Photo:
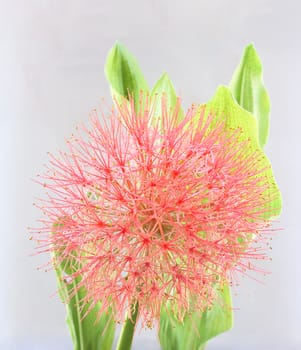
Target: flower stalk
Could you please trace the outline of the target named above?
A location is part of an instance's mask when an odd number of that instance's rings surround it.
[[[130,314],[127,318],[122,328],[116,350],[130,350],[131,348],[132,343],[136,324],[138,317],[138,311],[139,307],[137,302],[132,304]]]

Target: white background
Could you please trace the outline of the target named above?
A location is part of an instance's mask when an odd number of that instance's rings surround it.
[[[300,114],[301,49],[300,1],[260,0],[205,0],[135,0],[117,1],[41,0],[5,1],[0,2],[0,134],[1,177],[0,310],[0,349],[39,349],[72,350],[64,319],[64,307],[56,297],[50,297],[56,289],[54,273],[37,272],[36,267],[46,261],[47,257],[30,257],[34,250],[34,244],[28,240],[27,226],[33,226],[40,213],[31,205],[40,190],[30,179],[42,170],[42,164],[47,161],[46,151],[55,151],[64,145],[64,136],[69,136],[76,124],[87,119],[89,111],[100,103],[102,97],[109,98],[109,91],[103,71],[106,55],[116,39],[124,43],[137,57],[151,86],[164,70],[168,72],[186,106],[193,102],[203,102],[209,99],[218,84],[227,84],[246,44],[253,41],[264,63],[264,78],[272,100],[271,132],[266,150],[272,162],[276,177],[283,194],[284,207],[279,226],[285,228],[273,239],[272,261],[264,265],[272,274],[267,277],[259,276],[263,284],[244,278],[234,294],[235,322],[233,330],[211,341],[207,350],[240,350],[301,349],[301,342],[300,215]],[[141,331],[135,338],[134,349],[159,349],[155,332]]]

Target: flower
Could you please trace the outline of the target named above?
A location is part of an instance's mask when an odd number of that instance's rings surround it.
[[[47,200],[41,200],[40,207],[45,215],[38,239],[43,250],[51,251],[55,257],[53,263],[55,268],[68,261],[70,267],[69,279],[82,278],[74,292],[83,286],[87,290],[83,302],[95,304],[102,301],[102,310],[113,308],[116,320],[123,321],[125,311],[135,304],[139,305],[139,317],[143,324],[152,325],[159,317],[161,308],[170,304],[178,318],[182,320],[186,313],[196,309],[204,310],[214,301],[216,288],[233,279],[236,272],[252,267],[252,260],[265,258],[260,246],[265,243],[270,224],[265,215],[273,196],[264,194],[271,190],[262,161],[261,153],[251,148],[248,141],[242,139],[240,128],[230,130],[215,115],[206,113],[204,108],[192,107],[181,122],[178,121],[179,99],[174,110],[168,110],[163,96],[161,113],[158,117],[155,106],[157,102],[146,95],[141,95],[140,110],[136,113],[133,98],[129,103],[125,100],[112,109],[108,119],[99,120],[96,111],[91,115],[91,127],[83,127],[67,142],[68,151],[55,156],[51,155],[47,171],[38,181],[47,189]]]

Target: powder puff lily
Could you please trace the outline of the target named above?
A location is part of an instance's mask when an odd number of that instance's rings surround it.
[[[78,268],[69,278],[82,277],[78,288],[84,286],[87,291],[85,301],[95,303],[101,301],[103,310],[113,308],[115,320],[122,321],[126,310],[136,305],[139,309],[139,317],[143,324],[151,325],[160,317],[160,311],[168,302],[181,320],[188,311],[206,309],[214,301],[216,285],[222,287],[235,271],[243,270],[250,262],[263,256],[255,242],[260,243],[269,225],[265,217],[269,199],[263,194],[270,188],[259,152],[249,152],[249,142],[240,140],[241,129],[227,130],[223,121],[217,121],[214,115],[206,115],[204,109],[192,107],[182,121],[178,122],[179,101],[173,111],[167,109],[163,96],[161,116],[154,115],[154,100],[142,95],[140,111],[135,113],[133,98],[128,105],[125,100],[113,110],[107,120],[99,120],[95,111],[89,127],[85,127],[68,141],[68,152],[62,152],[56,157],[51,155],[47,173],[43,176],[43,185],[47,190],[48,199],[41,204],[41,208],[48,218],[43,221],[46,235],[44,239],[40,237],[43,247],[56,254],[55,265],[60,265],[64,261],[71,261]]]

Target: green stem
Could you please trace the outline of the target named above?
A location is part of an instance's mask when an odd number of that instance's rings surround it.
[[[116,350],[130,350],[131,348],[132,343],[134,334],[135,326],[137,321],[138,311],[138,303],[133,303],[131,306],[131,314],[126,320],[122,328]]]

